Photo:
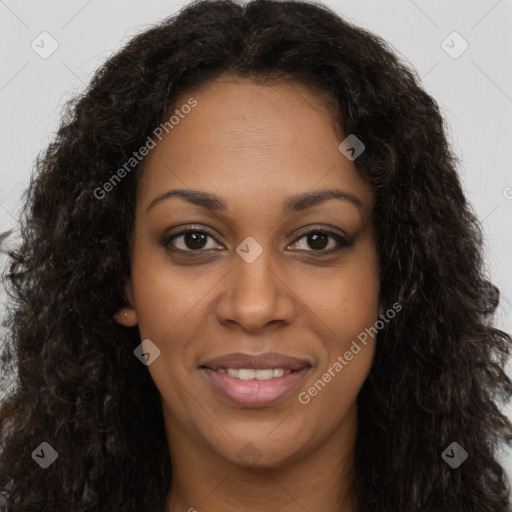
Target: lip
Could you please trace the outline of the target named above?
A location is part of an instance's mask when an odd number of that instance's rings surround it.
[[[218,356],[203,362],[199,367],[219,394],[230,403],[243,407],[253,408],[269,406],[283,399],[299,386],[314,364],[310,358],[300,358],[274,352],[267,352],[262,354],[231,353]],[[288,374],[266,380],[251,379],[246,381],[217,371],[222,368],[270,369],[277,368],[292,370]]]
[[[205,367],[201,368],[216,391],[229,402],[242,407],[251,408],[256,408],[269,406],[283,399],[287,396],[291,394],[293,390],[299,386],[309,372],[312,366],[306,365],[285,375],[266,380],[241,380]]]
[[[269,352],[258,355],[241,353],[235,353],[225,354],[208,360],[200,365],[200,367],[205,367],[216,372],[220,368],[228,368],[241,369],[239,368],[255,369],[280,368],[292,370],[299,370],[305,367],[311,367],[313,362],[308,359],[298,358],[274,352]]]

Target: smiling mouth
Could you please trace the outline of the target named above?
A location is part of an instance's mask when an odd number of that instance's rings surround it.
[[[261,369],[245,368],[218,368],[216,371],[221,374],[226,374],[231,377],[243,380],[267,380],[281,377],[297,370],[281,368]]]
[[[279,368],[263,369],[241,368],[220,368],[213,370],[204,366],[200,368],[207,378],[209,383],[217,393],[230,404],[246,408],[258,408],[270,406],[282,400],[291,394],[303,381],[311,368],[308,364],[297,370]]]

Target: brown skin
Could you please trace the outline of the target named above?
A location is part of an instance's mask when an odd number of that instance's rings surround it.
[[[298,393],[311,387],[366,328],[374,325],[379,313],[379,266],[374,233],[370,221],[374,192],[358,175],[354,165],[337,148],[343,138],[319,95],[300,85],[281,82],[267,87],[245,80],[223,77],[178,100],[178,108],[192,96],[199,103],[148,155],[138,191],[131,275],[124,288],[129,306],[116,313],[116,320],[127,327],[138,324],[142,340],[149,338],[162,352],[147,368],[160,392],[174,475],[168,498],[169,511],[269,511],[301,512],[314,510],[352,512],[351,468],[357,425],[356,397],[370,369],[374,351],[374,338],[305,406],[298,401]],[[217,394],[198,365],[207,359],[232,352],[259,354],[269,350],[312,360],[313,365],[299,389],[270,407],[246,408],[231,404]],[[301,211],[283,214],[282,203],[290,195],[335,188],[350,192],[362,201],[362,209],[347,201],[331,199]],[[229,206],[225,212],[210,211],[173,196],[147,211],[148,205],[162,193],[175,188],[201,190],[221,196]],[[355,238],[354,246],[317,258],[312,256],[339,246],[334,238],[316,240],[301,234],[302,228],[313,225]],[[213,234],[198,242],[181,235],[168,245],[187,251],[179,255],[161,245],[162,238],[191,223]],[[263,248],[263,253],[250,264],[237,254],[236,247],[249,235]],[[252,462],[244,462],[237,453],[250,441],[258,451]],[[191,258],[192,251],[202,251],[203,256]]]

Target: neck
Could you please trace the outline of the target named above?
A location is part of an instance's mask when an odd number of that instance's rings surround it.
[[[167,501],[168,512],[223,512],[227,510],[243,510],[249,512],[267,512],[272,509],[284,512],[303,512],[307,510],[321,510],[325,512],[354,512],[352,479],[353,455],[357,430],[357,409],[356,404],[344,417],[343,424],[326,439],[317,439],[307,448],[302,449],[283,463],[277,463],[269,467],[245,467],[221,456],[208,445],[193,437],[174,418],[166,417],[166,430],[171,449],[172,471],[172,482]]]

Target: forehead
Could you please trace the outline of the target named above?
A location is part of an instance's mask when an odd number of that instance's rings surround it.
[[[287,82],[280,82],[269,85],[260,85],[248,80],[224,77],[210,82],[199,89],[179,96],[170,115],[174,115],[174,124],[147,156],[139,188],[139,198],[146,206],[167,189],[194,189],[205,190],[227,198],[228,205],[232,202],[256,205],[269,204],[275,200],[281,202],[283,197],[315,190],[334,188],[346,190],[359,197],[365,209],[371,210],[373,195],[371,188],[357,173],[354,163],[348,160],[338,148],[344,137],[324,98],[303,85]],[[197,102],[193,108],[180,109],[184,105],[191,104],[191,100]]]

